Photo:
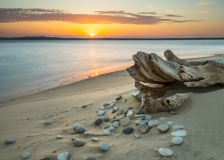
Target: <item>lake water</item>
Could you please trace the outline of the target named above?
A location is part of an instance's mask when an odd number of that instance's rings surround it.
[[[123,69],[133,64],[132,55],[137,53],[137,51],[143,51],[149,53],[155,53],[163,57],[163,54],[166,49],[170,49],[175,54],[181,58],[201,57],[224,53],[224,40],[59,40],[55,41],[39,40],[34,41],[19,40],[21,41],[13,40],[5,40],[7,41],[0,40],[0,101],[11,99],[22,95],[36,92],[50,88],[75,82],[86,78],[100,74]]]

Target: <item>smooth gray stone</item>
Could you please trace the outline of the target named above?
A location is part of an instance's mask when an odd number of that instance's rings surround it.
[[[143,133],[146,133],[147,132],[149,128],[148,129],[148,124],[146,122],[142,122],[138,125],[138,129]]]
[[[176,115],[176,112],[174,111],[170,111],[170,114],[172,114]]]
[[[48,125],[52,124],[52,121],[51,120],[48,120],[44,123]]]
[[[76,126],[76,131],[80,134],[84,133],[86,130],[84,127],[80,126],[78,126],[77,128]]]
[[[120,124],[119,121],[115,121],[114,123],[113,121],[113,126],[117,128],[118,128]]]
[[[103,110],[99,110],[98,113],[99,116],[101,116],[105,114],[105,111]]]
[[[187,132],[184,130],[177,130],[179,131],[172,132],[171,135],[177,137],[182,137],[187,135]]]
[[[12,138],[6,138],[5,141],[6,144],[11,144],[15,142],[16,141]]]
[[[107,128],[108,131],[112,131],[116,129],[115,128],[114,126],[109,126],[111,127]]]
[[[57,135],[56,138],[58,139],[62,139],[64,137],[60,135]]]
[[[98,141],[98,139],[94,137],[91,139],[94,141]]]
[[[165,157],[168,157],[173,155],[173,151],[171,149],[165,148],[160,148],[159,151],[160,154]]]
[[[45,158],[39,159],[42,160],[51,160],[51,159],[47,157]]]
[[[118,110],[115,109],[113,109],[111,113],[113,114]]]
[[[77,138],[74,142],[75,146],[80,147],[85,145],[85,142],[81,140],[77,140]]]
[[[104,118],[104,122],[108,122],[109,120],[109,118]]]
[[[104,142],[100,142],[100,150],[104,151],[108,151],[110,147],[110,145]]]
[[[104,133],[106,135],[110,135],[110,131],[109,130],[105,130]]]
[[[63,152],[65,153],[60,154],[57,156],[57,160],[67,160],[69,155],[69,153],[67,152]]]
[[[128,110],[127,117],[130,117],[134,115],[134,113],[132,109],[130,110]]]
[[[95,121],[95,125],[100,125],[102,123],[102,119],[98,119]]]
[[[155,120],[150,120],[148,123],[149,128],[151,128],[155,126],[157,125],[155,124],[157,124]]]
[[[122,114],[122,110],[118,110],[116,114],[116,116],[118,116]]]
[[[118,96],[115,100],[117,101],[121,99],[122,97],[123,96]]]
[[[29,152],[25,152],[22,154],[22,158],[25,159],[29,158],[30,157],[30,153]]]
[[[161,131],[162,132],[166,132],[169,128],[170,127],[166,124],[161,124],[157,126],[157,129]]]
[[[160,117],[159,120],[163,120],[162,121],[167,119],[164,117]]]
[[[138,138],[140,138],[140,135],[136,133],[135,132],[135,137]]]
[[[77,129],[75,128],[82,127],[82,125],[80,124],[75,124],[74,127],[75,131]]]
[[[104,107],[106,107],[111,104],[108,103],[104,103],[103,106]]]
[[[152,118],[151,115],[145,114],[145,120],[150,120]]]
[[[183,142],[183,138],[181,137],[174,137],[171,142],[176,145],[178,145],[182,143]]]
[[[131,134],[134,130],[132,127],[128,127],[128,128],[123,129],[123,133],[127,134]]]
[[[100,119],[104,120],[105,117],[103,116],[98,116],[98,119]]]
[[[176,129],[183,129],[185,127],[181,125],[174,125],[173,128]]]
[[[135,122],[136,125],[138,125],[142,122],[144,121],[141,119],[137,119]]]
[[[129,125],[130,121],[130,118],[128,117],[124,117],[126,118],[121,119],[121,126],[125,127],[125,126]]]

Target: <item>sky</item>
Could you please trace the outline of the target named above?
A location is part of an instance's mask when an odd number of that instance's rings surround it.
[[[40,36],[86,38],[94,37],[97,38],[109,37],[114,38],[118,37],[133,38],[182,38],[205,37],[224,37],[224,0],[0,0],[0,37],[12,37],[35,36]]]

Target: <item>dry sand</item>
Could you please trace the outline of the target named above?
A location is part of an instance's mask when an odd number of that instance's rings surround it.
[[[30,160],[37,160],[47,156],[52,158],[52,160],[56,160],[57,155],[64,152],[69,152],[69,160],[84,160],[89,157],[101,160],[157,160],[161,159],[196,160],[222,160],[224,156],[224,138],[223,140],[224,132],[224,86],[216,85],[205,88],[187,88],[182,85],[174,85],[176,89],[171,92],[194,92],[184,105],[177,111],[177,115],[166,113],[151,114],[152,119],[157,119],[162,116],[168,118],[163,122],[172,121],[176,124],[181,124],[187,132],[187,137],[184,137],[184,141],[182,145],[176,146],[171,144],[171,133],[174,129],[171,128],[167,133],[161,133],[154,127],[145,134],[142,134],[134,123],[134,118],[129,125],[135,129],[133,133],[138,133],[141,137],[137,140],[133,134],[126,135],[121,132],[125,127],[120,127],[111,132],[111,136],[98,136],[99,141],[96,142],[91,140],[92,136],[86,136],[82,134],[77,134],[73,127],[77,123],[82,124],[88,131],[100,133],[104,131],[103,127],[107,125],[112,125],[112,122],[104,122],[97,127],[94,123],[97,117],[97,111],[104,103],[113,101],[119,94],[128,100],[123,104],[120,99],[116,105],[118,108],[128,108],[130,105],[136,111],[140,105],[140,102],[136,100],[129,95],[129,91],[135,89],[133,80],[126,71],[118,71],[111,75],[110,73],[87,79],[73,84],[52,89],[35,94],[0,103],[0,160],[20,160],[23,152],[31,152]],[[160,156],[155,150],[161,147],[171,148],[175,154],[168,158]],[[85,146],[76,148],[71,140],[73,137],[87,142]],[[106,152],[100,151],[98,143],[102,141],[108,143],[112,147]],[[3,140],[8,137],[12,137],[16,139],[15,143],[6,145]],[[107,109],[104,117],[114,117],[111,113],[111,109]],[[54,122],[50,125],[45,126],[45,121],[50,119]],[[62,135],[64,139],[56,139],[56,135]],[[81,107],[86,104],[90,104],[85,108]]]

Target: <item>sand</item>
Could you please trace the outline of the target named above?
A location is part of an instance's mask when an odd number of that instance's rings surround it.
[[[223,121],[224,113],[224,86],[216,85],[204,88],[187,88],[182,85],[174,85],[175,89],[171,92],[193,92],[185,104],[177,111],[177,115],[166,113],[151,114],[153,120],[162,117],[166,117],[165,123],[172,120],[174,124],[182,124],[187,132],[187,137],[184,137],[184,142],[180,145],[176,146],[171,143],[172,138],[171,133],[174,129],[172,128],[165,133],[161,133],[154,127],[145,134],[142,134],[134,123],[133,118],[129,127],[134,127],[134,132],[128,136],[122,133],[124,127],[120,127],[113,131],[110,136],[96,136],[100,141],[91,141],[92,136],[86,136],[82,134],[78,134],[72,127],[77,123],[81,124],[85,127],[87,131],[99,133],[104,131],[103,127],[107,125],[112,125],[112,122],[104,122],[97,127],[94,123],[97,117],[97,111],[104,103],[114,101],[118,95],[122,95],[128,102],[122,103],[120,99],[116,105],[118,108],[124,108],[133,107],[135,113],[140,105],[140,102],[130,96],[129,91],[135,89],[134,85],[134,81],[125,70],[123,70],[94,77],[75,83],[57,88],[26,96],[0,103],[0,159],[5,160],[19,160],[24,152],[29,152],[31,155],[30,160],[37,160],[47,156],[54,160],[56,160],[57,155],[64,152],[69,152],[69,160],[84,160],[90,157],[101,160],[149,160],[169,159],[188,160],[192,159],[197,160],[221,160],[224,156],[223,147],[224,149],[224,125]],[[160,156],[156,150],[162,147],[173,149],[174,155],[168,158]],[[82,147],[76,147],[70,139],[75,138],[86,141],[86,145]],[[112,147],[106,152],[100,151],[99,146],[99,142],[106,142]],[[8,137],[12,137],[16,139],[15,143],[6,145],[3,140]],[[114,117],[111,113],[111,109],[107,109],[104,117]],[[49,119],[54,122],[50,125],[45,125],[45,121]],[[56,139],[56,135],[62,135],[64,139]],[[135,139],[134,133],[139,134],[141,138]],[[83,105],[89,105],[85,108],[82,108]]]

